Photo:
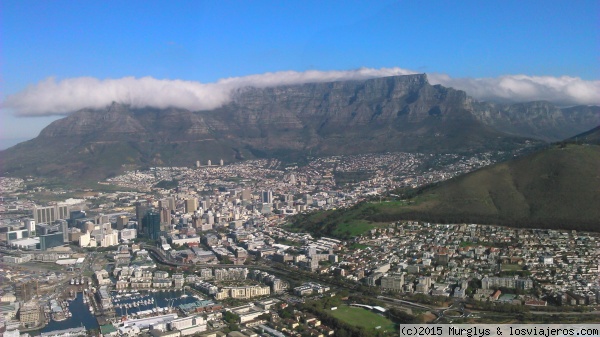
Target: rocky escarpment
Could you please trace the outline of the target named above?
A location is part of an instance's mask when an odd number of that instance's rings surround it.
[[[499,130],[507,133],[522,136],[527,136],[547,141],[559,141],[588,130],[600,124],[600,106],[578,106],[562,109],[546,101],[531,102],[512,104],[499,104],[484,102],[475,102],[473,112],[478,120]]]
[[[2,174],[17,175],[82,176],[102,178],[129,168],[158,165],[190,165],[197,160],[231,161],[260,156],[295,158],[307,155],[329,155],[392,151],[448,152],[471,152],[513,148],[521,146],[527,138],[557,140],[591,129],[598,124],[598,107],[579,107],[560,109],[546,102],[537,102],[509,105],[475,102],[463,91],[428,83],[426,74],[379,78],[360,81],[345,81],[326,83],[314,83],[264,88],[244,88],[233,93],[231,102],[211,111],[191,111],[180,109],[136,109],[116,103],[100,110],[84,109],[54,122],[44,129],[37,138],[0,152]]]

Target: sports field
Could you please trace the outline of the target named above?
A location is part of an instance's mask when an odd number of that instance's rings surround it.
[[[383,316],[362,308],[343,305],[332,311],[328,310],[329,313],[336,318],[348,324],[355,326],[363,327],[369,331],[375,330],[379,325],[381,329],[377,329],[379,331],[394,331],[395,327],[393,322]]]

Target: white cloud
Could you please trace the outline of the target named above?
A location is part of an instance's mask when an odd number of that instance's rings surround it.
[[[228,102],[233,90],[249,86],[264,87],[315,82],[326,82],[344,80],[359,80],[387,76],[413,74],[417,72],[400,68],[362,68],[357,70],[337,71],[285,71],[222,79],[214,83],[206,83],[178,80],[162,80],[149,77],[138,78],[130,77],[102,80],[89,77],[74,78],[59,80],[49,78],[6,98],[2,108],[9,108],[18,116],[66,115],[83,108],[102,108],[114,101],[137,107],[150,107],[161,108],[174,107],[195,110],[213,109]],[[600,81],[587,81],[574,77],[543,77],[520,75],[509,75],[496,78],[451,78],[447,74],[428,74],[430,82],[464,90],[470,95],[481,100],[516,102],[520,101],[547,100],[562,105],[589,104],[600,104]]]
[[[563,77],[517,75],[507,75],[494,78],[452,78],[445,74],[427,74],[431,84],[438,84],[466,91],[469,95],[479,100],[501,102],[523,102],[539,100],[547,100],[560,106],[579,105],[600,105],[600,81],[587,81],[577,77],[561,76]]]

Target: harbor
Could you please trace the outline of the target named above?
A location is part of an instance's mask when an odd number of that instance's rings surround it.
[[[38,334],[52,331],[83,327],[87,330],[98,329],[100,325],[132,319],[137,319],[178,312],[178,306],[191,304],[202,299],[199,295],[181,290],[152,290],[114,291],[110,292],[111,303],[109,308],[103,309],[96,297],[94,288],[83,288],[81,292],[75,293],[71,301],[64,299],[52,299],[45,311],[46,325],[42,328],[31,333]],[[70,290],[69,295],[73,294]]]
[[[75,299],[69,303],[67,310],[68,310],[69,314],[65,315],[64,319],[58,320],[53,319],[52,315],[46,319],[47,324],[39,330],[30,332],[31,335],[37,335],[41,333],[72,328],[77,328],[83,326],[86,330],[97,329],[99,326],[95,315],[90,313],[87,306],[84,302],[84,296],[81,292],[76,294]]]
[[[160,291],[157,290],[153,291],[142,291],[122,292],[112,291],[113,307],[117,320],[123,320],[133,318],[140,318],[175,312],[179,305],[192,303],[200,299],[198,295],[194,295],[181,290],[166,290]]]

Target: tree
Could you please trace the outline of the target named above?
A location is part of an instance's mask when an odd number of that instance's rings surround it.
[[[229,311],[226,311],[223,316],[224,321],[228,323],[235,323],[239,322],[240,318],[239,316]]]
[[[233,262],[226,256],[222,258],[220,262],[220,264],[233,264]]]

